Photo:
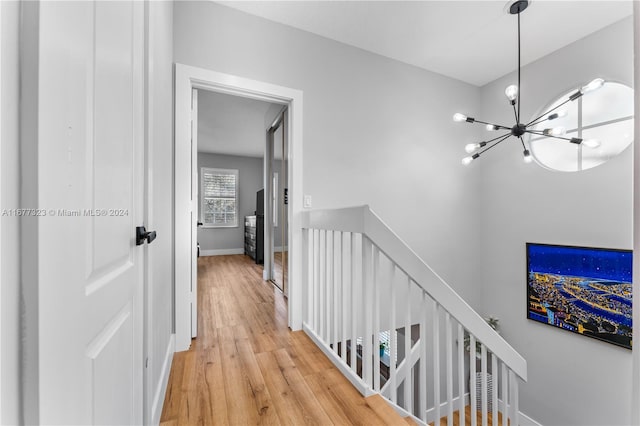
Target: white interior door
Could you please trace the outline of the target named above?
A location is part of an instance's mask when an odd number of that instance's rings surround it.
[[[143,248],[136,246],[135,227],[142,224],[143,204],[144,60],[144,4],[136,1],[115,2],[41,2],[39,6],[37,174],[37,205],[47,213],[38,219],[37,244],[34,254],[38,267],[38,415],[40,424],[142,424],[143,347],[142,320]]]

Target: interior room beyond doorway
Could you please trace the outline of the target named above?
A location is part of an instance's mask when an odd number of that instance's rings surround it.
[[[287,175],[285,124],[283,118],[284,105],[204,90],[197,90],[197,144],[198,226],[197,237],[201,256],[244,254],[261,267],[267,262],[263,275],[265,279],[270,279],[280,290],[285,291],[288,238],[286,199]],[[270,210],[271,221],[266,224],[264,211],[267,206]],[[265,200],[265,194],[272,194]]]

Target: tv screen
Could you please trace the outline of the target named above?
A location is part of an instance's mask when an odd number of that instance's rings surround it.
[[[625,347],[630,349],[632,344],[632,251],[625,250],[567,246],[527,243],[527,317],[535,321]]]

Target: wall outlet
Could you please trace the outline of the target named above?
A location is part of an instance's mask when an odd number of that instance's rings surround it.
[[[304,195],[303,198],[303,207],[306,208],[311,208],[312,206],[312,196],[310,195]]]

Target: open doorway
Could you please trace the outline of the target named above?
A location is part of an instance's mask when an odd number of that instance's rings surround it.
[[[287,246],[292,254],[287,256],[288,294],[288,316],[290,329],[297,330],[302,328],[303,301],[301,264],[296,264],[295,253],[301,253],[302,237],[302,91],[190,66],[176,64],[175,75],[175,153],[174,226],[175,332],[176,352],[188,349],[197,332],[197,313],[198,299],[196,259],[197,235],[195,231],[198,220],[198,199],[193,188],[197,187],[197,96],[193,94],[203,90],[273,103],[286,108],[288,169],[287,173],[288,203],[286,207],[289,225]],[[264,169],[265,201],[272,197],[266,192],[271,186],[268,174],[271,164],[265,161]],[[271,261],[269,250],[265,250],[264,261],[266,265],[264,279],[269,279]],[[272,220],[271,210],[265,207],[265,225]],[[265,226],[265,241],[270,241],[270,227]],[[263,144],[265,140],[263,127]]]
[[[199,227],[197,233],[197,241],[200,248],[200,256],[245,255],[259,265],[263,265],[265,244],[263,222],[257,218],[264,213],[264,202],[263,198],[265,153],[264,135],[267,122],[273,119],[273,111],[280,111],[283,105],[204,90],[197,90],[198,107],[197,134],[198,211]]]

